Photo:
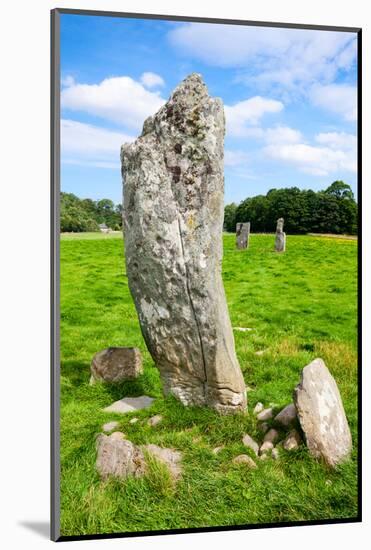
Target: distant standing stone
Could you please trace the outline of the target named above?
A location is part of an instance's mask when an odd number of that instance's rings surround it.
[[[283,233],[284,219],[280,217],[277,221],[276,235],[275,242],[275,250],[278,252],[284,252],[286,248],[286,235],[284,231]]]
[[[349,456],[352,448],[352,442],[351,435],[341,398],[337,385],[322,359],[317,358],[303,369],[300,384],[294,389],[294,401],[298,412],[298,416],[309,450],[313,456],[323,459],[330,466],[334,467]]]
[[[250,227],[250,222],[245,222],[247,223],[237,223],[236,226],[236,245],[238,249],[245,249],[249,247]]]
[[[144,474],[146,468],[144,456],[140,449],[124,438],[124,434],[115,431],[113,434],[109,435],[100,434],[97,439],[97,454],[96,467],[103,480],[109,476],[124,477],[131,475],[138,477]]]
[[[296,408],[294,403],[291,403],[285,407],[275,416],[274,421],[284,428],[288,428],[294,425],[297,419],[297,413]]]
[[[222,233],[224,210],[224,150],[225,116],[221,99],[210,97],[200,74],[193,73],[181,82],[158,112],[145,120],[142,133],[133,143],[124,144],[121,149],[122,172],[124,189],[124,210],[125,258],[129,287],[134,300],[142,332],[149,351],[160,372],[166,394],[172,394],[185,405],[209,406],[222,413],[233,413],[246,410],[246,388],[236,354],[221,272],[223,250]]]
[[[124,347],[110,347],[95,354],[92,360],[91,367],[91,378],[90,383],[93,384],[97,381],[101,381],[113,383],[117,383],[129,379],[133,379],[139,376],[142,372],[142,360],[140,350],[136,348]]]
[[[115,402],[109,406],[103,409],[105,412],[126,413],[150,407],[154,400],[153,398],[146,396],[142,396],[138,397],[127,397],[122,399]]]

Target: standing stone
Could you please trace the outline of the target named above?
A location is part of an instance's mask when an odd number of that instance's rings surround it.
[[[140,350],[136,348],[124,347],[110,347],[95,354],[92,360],[91,367],[91,378],[90,383],[93,384],[97,381],[101,381],[113,383],[118,383],[128,379],[133,379],[138,377],[142,372],[142,360]]]
[[[277,221],[276,235],[275,242],[275,250],[278,252],[284,252],[286,248],[286,235],[284,231],[283,233],[284,219],[280,217]]]
[[[247,223],[237,223],[236,226],[236,245],[238,249],[245,249],[249,247],[250,227],[250,222],[245,222]]]
[[[123,145],[121,151],[122,171],[124,187],[124,226],[126,267],[129,285],[136,307],[142,332],[148,348],[161,374],[165,393],[171,393],[186,405],[208,405],[223,413],[235,412],[246,409],[246,389],[235,351],[233,335],[221,276],[224,179],[223,170],[223,146],[225,127],[223,107],[220,99],[210,97],[200,75],[192,73],[177,87],[168,101],[155,115],[144,122],[142,134],[134,143]]]
[[[301,427],[304,433],[307,445],[311,454],[317,458],[323,458],[328,465],[333,467],[348,457],[351,451],[352,445],[351,435],[339,391],[336,383],[322,359],[317,358],[303,369],[301,381],[294,391],[294,399]]]

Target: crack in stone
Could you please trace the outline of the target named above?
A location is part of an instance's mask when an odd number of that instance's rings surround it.
[[[184,262],[185,270],[185,274],[186,286],[191,308],[197,329],[198,337],[199,339],[202,358],[204,374],[204,393],[206,394],[207,375],[205,355],[199,325],[194,306],[191,294],[189,283],[189,279],[187,266],[185,257],[184,246],[179,216],[177,219],[178,223],[179,235],[181,245],[181,249]]]

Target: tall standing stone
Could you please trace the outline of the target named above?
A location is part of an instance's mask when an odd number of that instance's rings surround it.
[[[200,75],[192,73],[177,87],[168,101],[156,114],[145,121],[142,134],[134,143],[123,145],[121,151],[122,171],[124,186],[124,223],[126,267],[129,285],[136,307],[142,332],[148,348],[161,374],[165,393],[171,393],[186,405],[208,405],[224,413],[244,410],[246,406],[246,389],[234,348],[234,340],[221,275],[224,178],[223,171],[223,149],[225,122],[222,101],[209,95]]]
[[[237,223],[236,226],[236,245],[238,249],[245,249],[249,247],[250,227],[250,222],[245,222],[247,223]]]
[[[278,252],[284,252],[286,248],[286,235],[284,231],[283,233],[284,219],[280,217],[277,221],[276,233],[275,244],[275,250]]]

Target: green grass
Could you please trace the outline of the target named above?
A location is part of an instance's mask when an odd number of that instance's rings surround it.
[[[279,255],[272,251],[273,235],[251,235],[249,251],[236,251],[234,235],[224,235],[223,277],[233,326],[253,328],[248,332],[235,332],[236,350],[246,382],[253,389],[249,393],[249,411],[259,401],[279,408],[291,401],[293,389],[299,380],[301,369],[315,357],[322,357],[338,383],[351,429],[354,445],[351,460],[333,471],[311,458],[304,446],[294,453],[281,453],[279,460],[258,461],[258,468],[250,470],[243,465],[232,464],[231,459],[247,450],[240,441],[244,433],[260,438],[253,415],[220,416],[210,409],[186,408],[171,397],[164,399],[158,373],[144,344],[128,287],[123,258],[123,242],[119,235],[91,235],[62,236],[61,248],[61,535],[71,535],[310,520],[356,517],[357,513],[357,280],[357,241],[303,236],[287,236],[287,253]],[[120,422],[119,428],[136,444],[151,443],[177,448],[183,452],[183,476],[175,487],[163,469],[153,461],[145,478],[101,482],[95,468],[95,439],[103,423],[114,419]],[[135,381],[117,385],[89,385],[90,361],[95,352],[107,347],[120,345],[140,347],[144,361],[144,374]],[[143,393],[157,398],[151,409],[125,415],[103,413],[101,408],[126,395],[135,396]],[[164,421],[155,427],[148,427],[147,418],[158,413],[163,415]],[[224,444],[223,450],[215,456],[211,449]],[[140,418],[136,425],[128,422],[133,416]]]

